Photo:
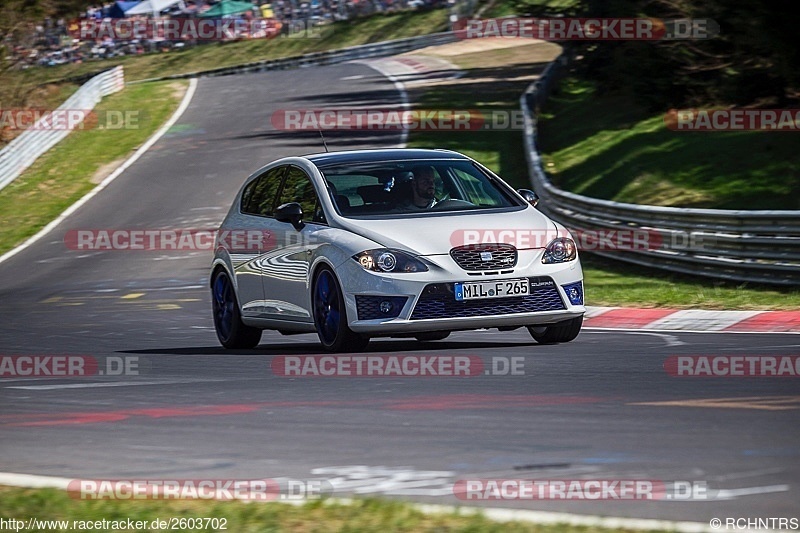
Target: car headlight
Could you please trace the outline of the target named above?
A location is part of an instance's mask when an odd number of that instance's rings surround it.
[[[547,264],[560,263],[574,260],[577,256],[577,248],[575,243],[571,238],[560,237],[551,241],[546,247],[544,255],[542,259],[542,263]]]
[[[382,249],[368,250],[352,256],[361,266],[367,270],[378,272],[397,272],[401,273],[410,272],[424,272],[428,271],[428,267],[421,261],[408,253],[396,250]]]

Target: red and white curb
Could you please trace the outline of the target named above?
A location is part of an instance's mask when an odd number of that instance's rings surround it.
[[[584,322],[584,327],[623,329],[634,329],[668,331],[736,332],[775,333],[800,333],[800,311],[729,311],[707,310],[685,310],[654,308],[599,307],[587,306]]]
[[[464,73],[460,68],[445,59],[433,56],[415,55],[399,55],[384,58],[359,60],[353,62],[364,64],[388,76],[392,77],[408,86],[427,85],[438,82],[460,78]]]

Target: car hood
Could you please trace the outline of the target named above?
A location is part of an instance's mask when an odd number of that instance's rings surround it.
[[[421,256],[436,255],[447,255],[452,248],[463,245],[490,242],[500,242],[512,244],[519,249],[544,248],[549,241],[558,236],[556,226],[545,216],[533,208],[509,212],[451,214],[439,216],[428,216],[386,219],[359,220],[342,218],[341,223],[343,228],[380,244],[385,247],[405,250]]]

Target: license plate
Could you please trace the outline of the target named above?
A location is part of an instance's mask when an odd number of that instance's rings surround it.
[[[515,279],[511,280],[502,280],[478,282],[455,283],[454,289],[456,301],[462,301],[469,300],[524,296],[529,295],[529,281],[526,279]]]

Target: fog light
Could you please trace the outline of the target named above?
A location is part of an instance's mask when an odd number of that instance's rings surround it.
[[[583,305],[583,291],[582,282],[577,282],[572,284],[564,285],[563,287],[567,296],[570,301],[572,305]]]
[[[380,311],[384,314],[388,314],[392,311],[394,306],[392,302],[388,301],[383,301],[381,302],[380,303]]]

